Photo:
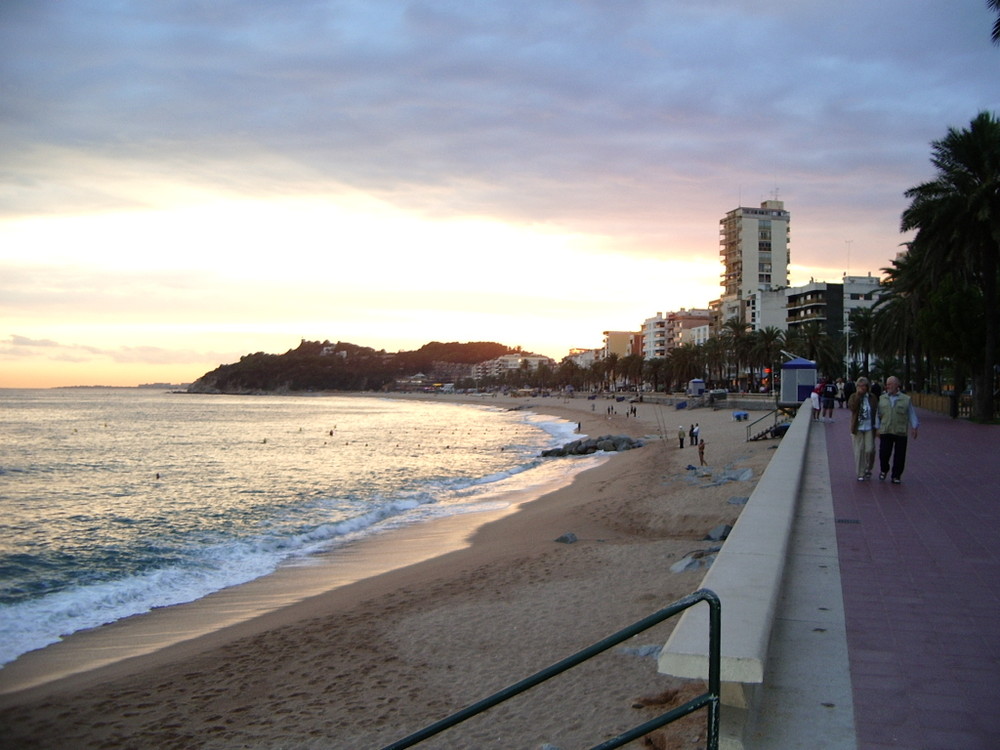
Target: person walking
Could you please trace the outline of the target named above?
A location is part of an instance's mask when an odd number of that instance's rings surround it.
[[[848,408],[851,414],[851,431],[858,482],[871,478],[875,455],[875,437],[877,433],[876,425],[878,416],[878,399],[869,392],[869,380],[862,376],[856,383],[856,390],[848,400]]]
[[[877,426],[880,440],[879,450],[880,468],[879,480],[884,480],[890,472],[890,458],[891,460],[891,483],[900,484],[906,461],[908,431],[914,440],[917,439],[919,423],[911,398],[900,391],[900,380],[895,376],[891,376],[885,380],[885,390],[879,398]]]
[[[681,424],[678,429],[679,448],[682,449],[684,448],[684,443],[686,435],[686,432],[684,427]]]
[[[701,439],[698,444],[698,453],[701,467],[706,465],[704,454],[706,445],[705,440]]]

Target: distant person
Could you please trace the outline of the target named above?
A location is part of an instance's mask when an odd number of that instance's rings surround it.
[[[911,398],[900,391],[900,380],[895,376],[890,376],[885,382],[885,391],[878,399],[878,416],[880,473],[879,479],[884,480],[889,473],[891,460],[891,483],[900,484],[905,465],[907,449],[908,431],[913,439],[917,439],[919,423]]]
[[[836,398],[838,403],[839,408],[844,408],[847,397],[845,380],[841,377],[836,380],[837,392]]]
[[[697,442],[695,429],[695,425],[691,423],[688,433],[689,439],[689,443],[692,447],[697,445]]]
[[[856,383],[856,392],[852,394],[848,401],[848,408],[851,413],[851,430],[858,481],[864,481],[870,478],[874,464],[876,427],[878,416],[878,399],[869,392],[869,380],[861,376]]]
[[[815,421],[819,421],[821,412],[821,407],[820,392],[822,387],[822,383],[816,385],[810,395],[812,411],[812,419]]]
[[[684,443],[686,435],[686,432],[684,427],[681,424],[678,429],[679,448],[682,449],[684,448]]]
[[[828,378],[823,383],[821,392],[822,406],[822,416],[833,423],[833,412],[835,400],[838,392],[837,385],[832,379]]]
[[[705,466],[706,464],[704,456],[705,452],[706,444],[702,438],[698,444],[698,452],[700,464],[701,466]]]
[[[695,423],[693,430],[692,436],[692,440],[691,445],[693,446],[698,444],[700,435],[700,428],[699,423]]]

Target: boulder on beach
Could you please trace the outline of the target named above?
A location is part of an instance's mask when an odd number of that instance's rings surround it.
[[[644,446],[644,441],[623,435],[607,435],[596,438],[577,439],[558,448],[547,449],[541,452],[541,457],[560,457],[574,455],[588,455],[598,451],[611,452],[617,452],[629,450]]]

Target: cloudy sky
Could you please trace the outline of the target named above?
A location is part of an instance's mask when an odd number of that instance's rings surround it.
[[[395,351],[438,341],[493,340],[561,358],[570,347],[598,347],[602,330],[632,330],[658,311],[704,306],[720,294],[719,220],[725,212],[778,196],[792,216],[792,284],[880,271],[907,238],[897,232],[906,189],[931,177],[930,142],[1000,104],[1000,50],[989,42],[993,18],[982,0],[845,0],[839,3],[780,0],[488,0],[421,1],[253,0],[4,0],[0,5],[0,387],[187,382],[250,351],[285,352],[302,340],[340,340]]]

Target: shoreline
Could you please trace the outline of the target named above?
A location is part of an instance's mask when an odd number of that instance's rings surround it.
[[[474,511],[410,523],[340,545],[330,551],[281,565],[276,571],[248,582],[217,591],[193,601],[155,609],[67,635],[60,641],[24,654],[0,668],[0,707],[6,704],[5,698],[77,675],[90,673],[123,662],[150,656],[159,651],[222,631],[343,587],[468,547],[474,534],[481,527],[570,484],[584,468],[571,468],[526,489],[500,491],[495,500],[506,503],[498,509]],[[522,405],[476,398],[448,398],[451,403],[493,407],[503,410],[520,409]],[[393,399],[393,394],[336,394],[340,397],[372,397]],[[542,410],[528,409],[533,412],[570,422],[580,422]],[[401,397],[432,401],[433,395],[402,393]],[[328,394],[309,394],[318,398]]]
[[[698,587],[704,570],[672,574],[668,566],[689,551],[707,546],[700,537],[719,522],[733,522],[740,509],[725,502],[729,495],[750,495],[751,483],[713,485],[693,482],[683,462],[697,457],[668,438],[613,457],[535,499],[519,501],[492,518],[461,516],[439,519],[372,539],[369,553],[383,560],[391,553],[408,555],[420,547],[430,555],[360,580],[332,582],[315,566],[289,568],[291,575],[318,573],[320,593],[258,616],[155,651],[0,696],[0,738],[30,739],[40,747],[57,747],[70,736],[78,746],[128,746],[137,742],[182,747],[272,746],[277,737],[300,737],[297,746],[308,747],[311,735],[325,738],[316,746],[365,747],[395,739],[634,621]],[[638,419],[601,413],[587,400],[497,398],[469,399],[470,403],[532,411],[582,423],[582,431],[593,436],[610,433],[641,437],[655,433],[673,409],[638,403]],[[728,413],[697,410],[682,415],[700,421],[716,469],[720,461],[754,468],[753,484],[770,458],[766,443],[748,444]],[[617,670],[627,691],[640,692],[640,684],[670,682],[646,659],[641,669]],[[129,623],[124,622],[67,638],[66,643],[103,633],[110,649]],[[152,613],[191,621],[197,602]],[[436,538],[403,542],[387,538],[419,528]],[[268,595],[251,583],[239,588],[260,604]],[[541,641],[530,646],[518,634],[518,622]],[[246,701],[251,686],[263,684],[260,704]],[[578,536],[576,545],[556,544],[554,539],[570,531]],[[399,397],[461,401],[461,397],[413,394]],[[291,718],[264,721],[258,710]],[[515,723],[539,721],[533,709]],[[467,653],[469,640],[487,650]],[[501,665],[483,654],[499,653]],[[405,707],[399,705],[401,692],[409,696]],[[666,632],[650,639],[662,645]],[[170,732],[184,738],[171,745]]]

